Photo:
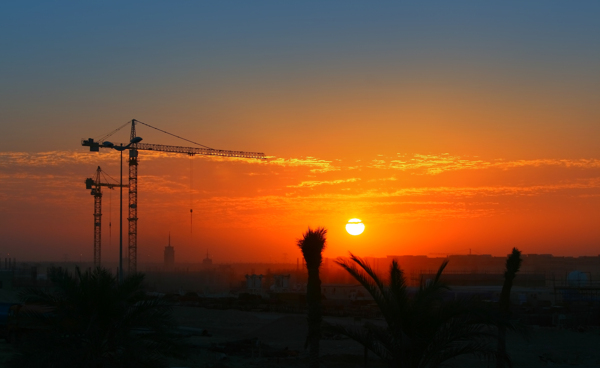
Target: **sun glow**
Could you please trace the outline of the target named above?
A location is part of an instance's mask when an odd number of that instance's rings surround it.
[[[365,228],[365,226],[361,221],[360,219],[354,218],[350,219],[346,225],[346,231],[350,234],[355,236],[358,235],[362,234]]]

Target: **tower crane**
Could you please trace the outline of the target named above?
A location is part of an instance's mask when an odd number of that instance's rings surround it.
[[[232,157],[264,160],[266,157],[264,153],[214,149],[181,137],[152,126],[138,120],[134,119],[122,126],[114,130],[105,136],[96,141],[92,138],[87,139],[82,139],[81,144],[90,148],[90,152],[98,152],[100,148],[113,148],[121,151],[127,149],[129,152],[129,215],[127,219],[129,223],[128,230],[128,272],[136,272],[137,268],[137,223],[138,219],[137,214],[138,207],[137,203],[138,151],[155,151],[193,155],[202,155],[226,157]],[[141,143],[141,138],[137,137],[136,132],[136,124],[141,124],[167,134],[194,144],[198,147],[187,147],[157,144]],[[131,123],[130,142],[126,144],[109,142],[106,139]]]
[[[102,211],[101,207],[102,195],[101,187],[107,187],[112,190],[115,187],[126,187],[129,185],[123,185],[105,182],[101,182],[102,169],[98,165],[96,172],[95,178],[87,178],[85,181],[86,189],[91,190],[91,194],[94,198],[94,266],[98,268],[101,264],[101,221]]]

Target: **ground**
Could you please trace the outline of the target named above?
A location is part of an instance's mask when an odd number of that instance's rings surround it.
[[[187,339],[197,347],[193,356],[186,362],[172,362],[172,367],[219,367],[223,368],[252,367],[307,367],[307,361],[304,346],[307,328],[305,315],[256,312],[247,312],[235,310],[216,310],[192,307],[177,307],[174,312],[178,322],[183,326],[187,326],[193,335]],[[516,335],[508,335],[508,351],[516,367],[600,367],[600,329],[590,329],[568,330],[552,328],[543,328],[531,326],[529,342]],[[352,340],[331,336],[321,342],[322,368],[364,367],[363,347]],[[454,362],[453,367],[488,367],[488,362],[473,357]],[[327,322],[340,323],[363,323],[352,318],[326,318]],[[386,366],[371,353],[367,367],[373,368]],[[209,350],[211,346],[219,346],[224,350],[231,349],[230,353]],[[200,336],[205,329],[210,336]],[[238,340],[237,344],[229,345],[225,343]],[[281,357],[264,357],[272,353]]]
[[[174,312],[175,318],[189,336],[186,340],[194,346],[192,356],[186,361],[172,360],[169,366],[195,368],[287,367],[294,368],[307,367],[308,363],[304,344],[307,328],[305,315],[229,310],[220,310],[191,307],[175,307]],[[600,328],[571,330],[552,328],[544,328],[531,326],[529,342],[518,336],[509,334],[508,339],[508,351],[516,368],[560,367],[572,367],[585,368],[600,367]],[[321,343],[322,368],[365,368],[363,347],[350,339],[341,339],[337,336],[327,336]],[[453,363],[451,367],[488,367],[488,362],[473,358],[463,358]],[[13,346],[0,339],[0,367],[14,352]],[[376,368],[387,366],[370,353],[367,367]],[[353,318],[326,318],[329,323],[363,323]]]

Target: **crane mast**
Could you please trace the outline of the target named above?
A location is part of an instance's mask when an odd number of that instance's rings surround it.
[[[100,183],[100,166],[98,166],[95,187],[92,191],[94,198],[94,266],[96,267],[100,266],[101,262],[101,215],[102,217],[101,208],[101,203],[102,195]]]
[[[110,183],[103,183],[101,180],[102,169],[98,165],[96,172],[95,178],[87,178],[85,182],[86,184],[86,189],[91,190],[90,194],[94,196],[94,242],[93,246],[94,260],[94,266],[98,268],[101,264],[101,227],[102,205],[102,194],[101,187],[105,186],[111,189],[115,187],[119,187],[122,185]],[[125,188],[127,185],[123,185]]]
[[[81,141],[82,146],[90,147],[90,151],[94,152],[98,152],[100,148],[116,148],[121,147],[120,150],[129,149],[129,193],[128,240],[128,272],[133,273],[137,272],[137,223],[138,219],[137,212],[138,208],[137,201],[138,163],[138,151],[143,150],[186,154],[191,155],[203,155],[225,157],[231,157],[253,159],[266,159],[265,154],[260,152],[253,152],[222,150],[213,149],[174,135],[134,119],[131,122],[130,143],[126,144],[108,142],[104,139],[111,135],[125,126],[117,129],[98,141],[91,138]],[[193,143],[201,147],[189,147],[144,143],[140,143],[141,139],[136,136],[136,123],[140,123],[162,132]],[[98,250],[98,264],[99,264],[100,254]],[[95,234],[101,230],[95,229]]]
[[[138,157],[137,142],[130,145],[129,154],[129,202],[128,231],[128,270],[131,274],[137,272],[137,201],[137,187],[138,175],[137,171],[138,165]],[[133,142],[136,137],[135,120],[132,120],[130,138],[130,142]]]

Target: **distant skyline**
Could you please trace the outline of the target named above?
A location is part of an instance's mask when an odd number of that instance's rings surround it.
[[[191,3],[137,2],[88,4],[32,1],[0,3],[0,80],[0,256],[31,260],[92,259],[93,201],[83,182],[99,166],[118,179],[118,152],[92,153],[80,145],[80,138],[99,137],[134,118],[213,148],[265,152],[269,162],[232,160],[141,152],[139,171],[139,262],[161,262],[169,231],[179,259],[201,262],[207,248],[215,258],[242,261],[297,259],[295,241],[308,226],[329,228],[329,244],[324,257],[344,256],[349,250],[362,256],[441,253],[506,255],[515,245],[524,252],[575,256],[600,254],[600,38],[600,3],[555,1],[484,3],[460,1],[419,3],[338,1],[316,2],[213,2]],[[103,214],[103,260],[115,260],[118,244],[118,194],[105,191]],[[140,126],[137,133],[148,143],[189,144]],[[350,218],[359,218],[367,225],[364,234],[352,238],[343,228]],[[113,141],[128,141],[126,128]],[[193,230],[190,234],[189,207],[194,209]],[[112,237],[109,246],[108,223],[112,219]]]

